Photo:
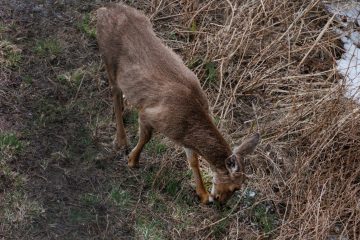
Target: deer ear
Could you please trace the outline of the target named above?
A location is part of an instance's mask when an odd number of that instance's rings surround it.
[[[235,155],[231,155],[230,157],[225,160],[225,163],[226,167],[230,174],[232,174],[238,172],[240,169],[239,165],[237,161],[237,157]]]
[[[240,146],[236,147],[233,152],[238,157],[250,154],[256,149],[256,147],[260,141],[260,134],[258,133],[256,133],[251,136],[247,138],[242,142]]]

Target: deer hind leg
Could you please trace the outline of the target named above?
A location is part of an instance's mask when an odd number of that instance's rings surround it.
[[[143,116],[140,112],[139,119],[139,139],[137,144],[134,149],[133,149],[129,155],[128,160],[128,166],[130,167],[134,167],[138,166],[139,160],[140,155],[142,150],[146,143],[148,143],[151,138],[153,130],[151,126],[146,123],[143,119]]]
[[[185,148],[185,150],[188,162],[193,173],[196,186],[196,192],[197,194],[200,198],[201,203],[203,203],[205,204],[209,202],[209,198],[210,196],[207,190],[205,189],[201,175],[199,165],[199,155],[192,150],[187,148]]]
[[[105,63],[108,74],[109,80],[110,85],[112,89],[112,95],[114,107],[115,116],[116,124],[116,130],[115,147],[118,149],[124,149],[128,148],[128,143],[123,121],[123,115],[124,105],[123,94],[120,88],[116,86],[116,73],[115,75],[116,70],[111,68],[106,64]]]

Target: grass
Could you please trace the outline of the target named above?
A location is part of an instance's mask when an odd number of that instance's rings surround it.
[[[16,190],[11,193],[6,194],[4,201],[0,205],[4,211],[1,211],[0,216],[2,215],[2,219],[4,219],[7,224],[20,224],[26,220],[35,218],[43,213],[44,209],[38,202],[30,200],[25,193],[21,190]]]
[[[131,194],[125,190],[121,189],[118,187],[114,186],[111,191],[110,194],[110,199],[114,202],[116,206],[121,207],[127,207],[131,202]]]
[[[78,23],[78,27],[82,33],[83,32],[87,37],[94,39],[96,38],[96,29],[93,25],[92,27],[92,21],[91,16],[89,13],[85,13],[80,22]]]
[[[270,208],[264,204],[259,204],[255,206],[253,210],[256,221],[266,234],[268,234],[274,230],[275,226],[276,217],[275,214],[270,212]]]
[[[84,224],[92,220],[92,219],[96,217],[94,216],[86,209],[70,209],[69,216],[69,221],[74,224]]]
[[[4,161],[0,161],[0,173],[2,177],[2,181],[3,181],[0,185],[1,186],[2,185],[3,189],[5,188],[5,184],[6,185],[13,187],[15,189],[17,189],[23,187],[23,186],[26,181],[26,177],[25,177],[9,167],[9,165]],[[11,194],[13,193],[8,193]]]
[[[7,52],[5,57],[7,61],[7,65],[12,68],[19,68],[19,65],[21,61],[21,53],[18,51],[13,51],[11,50]]]
[[[145,145],[144,149],[150,153],[158,156],[164,154],[166,151],[167,150],[167,146],[160,141],[160,140],[155,137],[154,137]]]
[[[217,116],[214,116],[213,119],[214,124],[217,126],[218,126],[221,121],[221,118]]]
[[[0,42],[0,63],[4,65],[4,66],[14,70],[19,69],[22,58],[21,49],[16,45],[7,40],[3,40],[1,41]]]
[[[328,239],[330,233],[337,238],[359,239],[356,207],[358,203],[360,131],[358,106],[342,95],[341,80],[334,67],[341,54],[338,36],[324,26],[331,18],[313,1],[250,0],[238,1],[203,1],[191,12],[190,1],[150,1],[148,5],[137,1],[126,1],[150,15],[158,36],[168,36],[167,44],[178,53],[199,78],[206,90],[215,124],[224,123],[219,130],[232,145],[256,129],[262,136],[262,142],[254,154],[245,158],[245,170],[250,177],[239,199],[237,194],[223,207],[199,205],[192,183],[193,179],[181,150],[166,143],[161,136],[155,136],[144,150],[143,155],[146,159],[139,169],[128,169],[124,152],[114,151],[112,143],[115,126],[112,114],[111,96],[105,70],[95,43],[94,12],[100,4],[88,1],[74,1],[70,5],[59,1],[41,6],[50,14],[35,13],[29,16],[26,9],[32,9],[35,1],[26,1],[18,7],[6,0],[3,5],[4,25],[0,25],[1,128],[6,130],[0,134],[0,209],[0,239],[91,239],[192,239]],[[131,145],[136,144],[138,125],[138,111],[127,108],[124,121]],[[206,186],[210,188],[212,177],[209,165],[202,160],[201,167]],[[329,26],[334,29],[338,23],[334,20]],[[30,25],[22,24],[27,18],[32,21]]]
[[[63,51],[62,46],[59,41],[59,40],[52,38],[49,38],[45,39],[37,40],[34,48],[34,52],[38,55],[42,57],[56,58],[54,57],[56,57]]]
[[[167,210],[166,202],[162,193],[154,189],[154,191],[148,192],[147,197],[147,202],[150,207],[156,211],[162,212],[166,212]]]
[[[181,181],[175,178],[171,178],[166,182],[165,191],[165,192],[171,196],[175,197],[179,192],[179,191],[181,188]]]
[[[23,147],[23,144],[14,133],[0,133],[0,149],[1,151],[5,151],[6,149],[11,150],[17,153],[21,151]]]
[[[136,221],[135,228],[136,236],[138,239],[151,240],[159,240],[166,239],[163,233],[162,227],[163,223],[155,219],[141,217]]]
[[[203,63],[203,59],[198,57],[196,57],[194,58],[187,63],[187,67],[191,69],[192,70],[194,70]]]
[[[33,83],[33,78],[31,76],[25,75],[24,77],[23,75],[23,80],[25,84],[30,85]]]
[[[206,74],[207,76],[205,82],[206,80],[208,84],[212,84],[216,82],[216,77],[217,79],[216,72],[216,66],[214,62],[208,62],[205,64]]]
[[[134,125],[138,124],[138,111],[134,109],[131,109],[126,112],[125,112],[124,116],[125,115],[123,120],[125,125],[127,126],[130,125]]]
[[[192,21],[191,23],[190,30],[192,32],[196,32],[197,30],[197,26],[196,21]]]
[[[53,100],[49,99],[40,99],[36,102],[37,108],[36,120],[33,122],[40,126],[45,126],[49,124],[59,123],[61,122],[70,115],[71,110],[65,106],[64,106]]]
[[[7,28],[5,24],[1,23],[0,24],[0,33],[4,32]]]

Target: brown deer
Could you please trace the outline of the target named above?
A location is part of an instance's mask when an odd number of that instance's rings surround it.
[[[97,38],[100,50],[104,60],[112,91],[117,125],[116,144],[118,148],[126,148],[128,143],[122,119],[123,109],[123,92],[131,104],[139,110],[139,141],[128,157],[128,167],[134,167],[138,165],[140,154],[145,144],[149,141],[154,130],[163,134],[178,144],[184,147],[187,158],[195,179],[197,193],[202,203],[206,203],[216,200],[223,203],[232,195],[234,191],[240,189],[241,185],[245,178],[243,159],[245,155],[254,151],[260,137],[257,133],[248,138],[238,147],[232,151],[229,145],[224,139],[214,124],[210,115],[208,101],[195,74],[184,65],[183,61],[156,36],[149,20],[145,15],[131,7],[121,4],[111,4],[97,10]],[[210,195],[204,187],[199,167],[199,154],[210,164],[213,174],[213,186]]]

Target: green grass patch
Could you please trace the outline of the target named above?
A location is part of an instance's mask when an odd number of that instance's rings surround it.
[[[74,224],[84,224],[91,221],[94,218],[92,214],[91,214],[89,210],[85,209],[70,209],[69,218],[70,222]]]
[[[15,152],[19,152],[22,150],[23,146],[22,142],[18,139],[16,135],[12,133],[0,133],[0,150],[3,151],[6,149],[7,149],[11,150]]]
[[[85,75],[85,74],[84,70],[80,69],[76,69],[71,76],[70,81],[75,83],[76,86],[78,86],[81,82]]]
[[[158,212],[164,212],[164,214],[167,210],[167,206],[164,200],[159,192],[155,190],[152,190],[148,192],[148,194],[147,198],[149,206],[155,211]]]
[[[68,157],[71,159],[80,159],[87,162],[92,162],[95,160],[97,152],[96,146],[94,144],[91,134],[90,130],[85,126],[79,126],[79,127],[75,129],[72,131],[72,135],[69,139],[69,143],[70,143],[67,149],[68,153]]]
[[[253,213],[256,221],[261,228],[265,233],[266,234],[270,233],[275,228],[275,224],[276,218],[275,214],[270,212],[269,208],[264,205],[266,204],[260,203],[253,208]]]
[[[175,31],[170,31],[169,34],[169,39],[172,40],[177,40],[177,35]]]
[[[163,222],[152,217],[142,217],[136,220],[135,229],[135,233],[136,239],[153,240],[159,240],[166,239],[163,231],[162,227],[164,223]]]
[[[181,180],[178,179],[174,177],[170,177],[172,178],[168,178],[166,182],[165,191],[166,193],[173,197],[177,195],[181,189]]]
[[[87,206],[94,206],[98,205],[101,201],[101,199],[98,195],[90,193],[85,193],[87,194],[82,195],[80,199],[81,203]]]
[[[181,227],[179,228],[185,229],[193,224],[191,220],[190,218],[189,220],[189,214],[195,209],[191,209],[188,204],[177,204],[172,207],[173,209],[172,214],[172,218],[179,222],[181,222],[180,225]]]
[[[5,57],[7,61],[7,66],[9,66],[11,68],[19,68],[19,65],[21,61],[22,56],[20,51],[15,51],[9,50],[5,55]]]
[[[2,23],[0,23],[0,33],[2,33],[6,31],[6,25]]]
[[[87,72],[82,68],[78,68],[71,71],[67,72],[57,75],[56,79],[56,82],[65,87],[67,87],[70,93],[73,94],[75,93],[83,80],[86,76]]]
[[[58,123],[60,124],[64,122],[67,118],[70,113],[68,109],[63,105],[50,99],[40,99],[35,103],[37,110],[37,118],[35,121],[35,123],[42,126],[47,126],[45,125]]]
[[[125,190],[121,189],[117,187],[115,187],[111,190],[110,194],[110,198],[113,202],[116,205],[120,207],[124,207],[129,206],[129,205],[131,202],[131,196],[129,192]]]
[[[0,176],[2,176],[2,178],[0,182],[0,189],[5,189],[13,187],[16,189],[22,187],[23,187],[24,184],[26,180],[26,178],[17,172],[12,170],[5,161],[0,161]]]
[[[190,30],[192,32],[196,32],[197,30],[197,25],[195,20],[194,19],[191,23]]]
[[[226,235],[227,231],[228,231],[230,222],[229,218],[227,218],[214,225],[213,228],[213,234],[215,238],[215,239],[219,239],[225,235]]]
[[[48,38],[50,39],[46,39],[38,40],[36,43],[34,50],[36,54],[43,57],[47,57],[54,58],[62,52],[62,47],[59,41],[56,39]]]
[[[167,149],[167,146],[159,141],[157,138],[153,138],[144,146],[145,150],[152,154],[161,155],[165,153]]]
[[[61,74],[57,76],[56,79],[57,81],[63,85],[67,85],[69,81],[70,78],[71,77],[66,74]]]
[[[21,53],[21,49],[16,46],[16,45],[11,43],[11,42],[4,40],[5,41],[0,41],[0,55],[4,56],[4,58],[2,60],[0,57],[0,65],[4,65],[6,67],[13,69],[18,69],[20,66],[21,61],[22,57]]]
[[[208,84],[212,84],[216,82],[217,75],[216,74],[216,64],[213,62],[208,62],[205,64],[206,76],[206,81]]]
[[[80,22],[78,23],[78,27],[80,31],[84,33],[87,37],[94,39],[96,38],[96,29],[93,25],[92,27],[92,21],[90,13],[86,13],[82,18]]]
[[[217,125],[220,123],[221,119],[220,117],[216,116],[214,116],[213,119],[214,124]]]
[[[33,82],[33,78],[31,76],[27,75],[26,75],[22,77],[23,82],[28,85],[31,85]]]
[[[152,187],[153,182],[155,179],[157,170],[159,169],[151,167],[145,171],[143,177],[144,175],[145,184],[150,187],[151,185]]]
[[[132,109],[124,113],[124,118],[123,120],[125,125],[132,125],[136,124],[137,126],[138,122],[138,111],[134,110],[136,109]]]
[[[27,195],[21,190],[14,190],[5,194],[4,201],[0,202],[0,206],[2,210],[0,213],[0,219],[3,219],[7,223],[15,224],[24,222],[24,221],[32,219],[40,215],[44,212],[43,208],[38,202],[28,199]]]

